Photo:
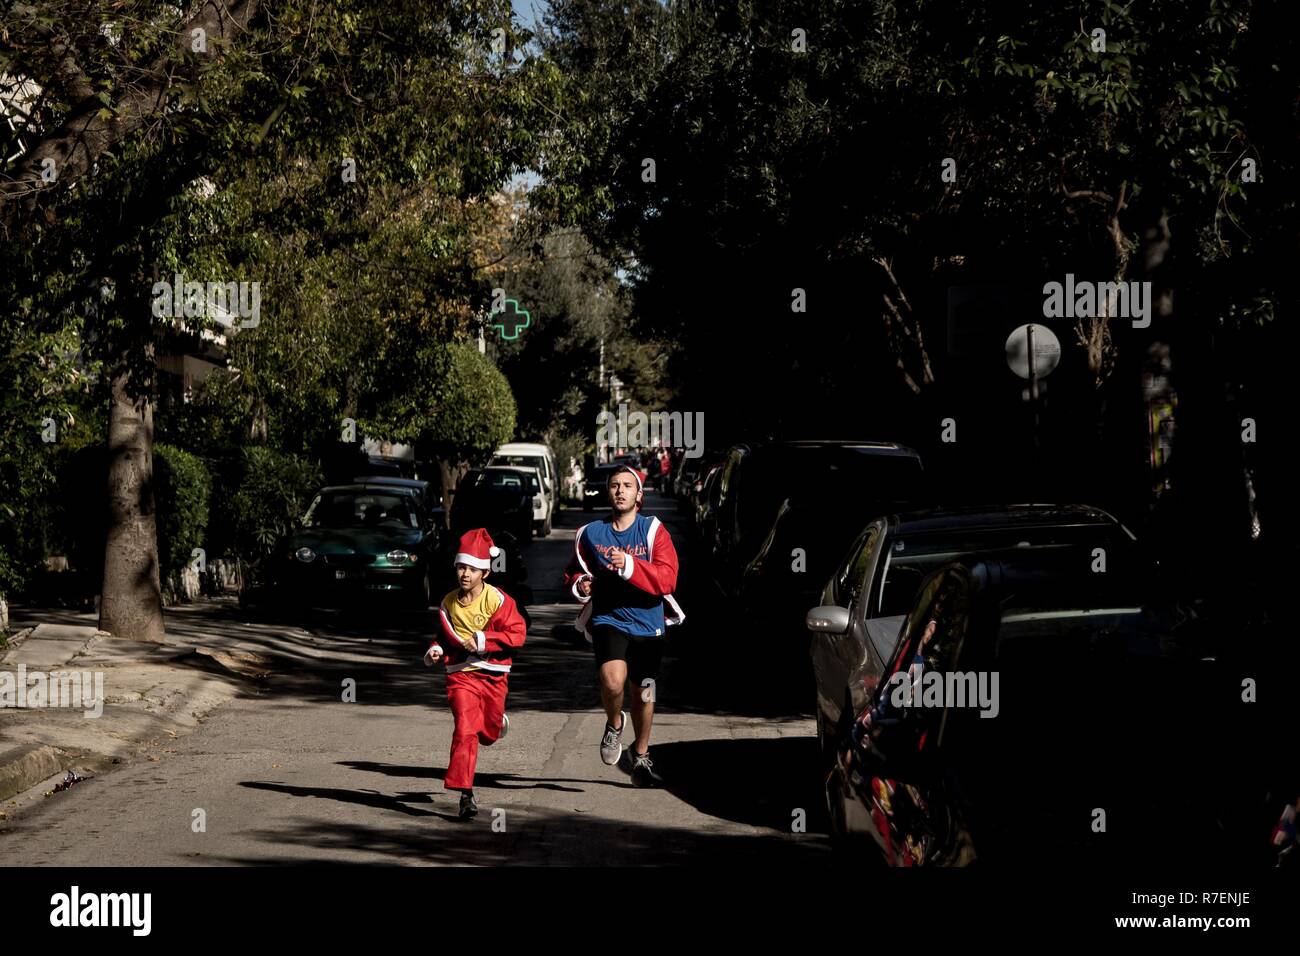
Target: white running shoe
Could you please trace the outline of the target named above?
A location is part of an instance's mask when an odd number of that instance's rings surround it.
[[[621,734],[627,728],[630,717],[628,712],[622,711],[620,727],[616,730],[607,723],[604,735],[600,744],[600,753],[602,761],[607,765],[614,766],[618,763],[623,751],[621,743]]]

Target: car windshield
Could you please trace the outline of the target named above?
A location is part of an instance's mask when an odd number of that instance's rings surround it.
[[[348,491],[321,492],[313,502],[304,519],[305,526],[313,528],[349,528],[368,527],[398,529],[420,528],[422,516],[413,495],[394,492],[364,491]]]

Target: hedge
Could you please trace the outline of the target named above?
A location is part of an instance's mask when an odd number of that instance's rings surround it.
[[[179,572],[193,560],[193,549],[201,548],[208,553],[209,508],[212,489],[212,483],[207,464],[199,457],[169,445],[158,443],[154,447],[155,502],[160,570],[164,580]]]
[[[214,519],[213,554],[234,556],[246,562],[255,562],[270,552],[278,541],[297,525],[301,516],[322,483],[321,470],[314,462],[264,447],[244,448],[220,466],[221,487],[232,491],[217,497],[213,503]]]

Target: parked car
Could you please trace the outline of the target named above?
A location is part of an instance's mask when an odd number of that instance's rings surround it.
[[[426,480],[397,477],[385,475],[356,475],[351,479],[353,483],[382,485],[407,490],[418,498],[426,511],[431,514],[442,505],[439,487]]]
[[[699,510],[704,490],[704,485],[708,477],[715,469],[725,463],[725,458],[720,456],[707,456],[703,459],[703,463],[687,490],[687,501],[686,508],[687,514],[694,525]]]
[[[683,455],[673,474],[671,492],[676,499],[678,511],[687,511],[692,507],[691,500],[696,482],[704,477],[706,467],[712,462],[703,455],[694,458]]]
[[[695,497],[694,512],[694,525],[697,539],[703,546],[712,541],[714,533],[714,522],[717,504],[721,494],[721,478],[723,471],[723,464],[719,463],[710,468],[706,474]]]
[[[788,498],[779,505],[775,520],[753,558],[743,567],[736,596],[740,618],[751,635],[777,639],[785,649],[795,649],[791,636],[801,636],[805,644],[809,635],[804,625],[806,612],[819,604],[823,587],[862,528],[877,517],[913,507],[900,498],[906,490],[895,490],[900,499],[887,497],[878,499],[864,495],[833,495],[828,487],[825,496],[806,498],[798,505]],[[807,651],[803,644],[797,644],[799,651]]]
[[[375,455],[369,455],[365,469],[366,475],[413,479],[418,463],[409,459],[392,458]]]
[[[469,470],[460,481],[453,499],[450,520],[451,538],[456,539],[470,528],[483,527],[491,534],[508,533],[523,541],[532,540],[534,525],[534,500],[540,493],[540,480],[534,468],[492,467]]]
[[[526,467],[536,469],[540,478],[541,488],[539,499],[533,502],[533,513],[534,531],[544,537],[551,533],[554,515],[559,505],[559,476],[553,452],[548,445],[533,443],[507,443],[498,448],[489,462],[490,466]]]
[[[598,505],[603,506],[608,504],[608,485],[611,475],[622,466],[613,463],[597,465],[587,473],[584,479],[582,495],[584,511],[591,511]]]
[[[938,509],[885,516],[871,522],[861,531],[823,587],[817,606],[807,611],[806,620],[815,685],[818,736],[823,756],[829,755],[835,739],[842,735],[845,725],[867,702],[864,680],[879,672],[893,653],[900,629],[924,578],[940,566],[959,557],[1017,547],[1044,554],[1063,548],[1103,548],[1109,563],[1129,565],[1141,559],[1134,536],[1108,513],[1089,506],[1020,505],[1001,508]]]
[[[1267,824],[1256,834],[1251,823],[1263,773],[1241,753],[1252,716],[1240,705],[1239,673],[1215,665],[1205,634],[1180,632],[1172,615],[1142,602],[1142,579],[1113,566],[1106,574],[1092,572],[1090,547],[1020,549],[951,561],[929,576],[905,620],[904,630],[854,723],[837,742],[826,786],[833,833],[849,845],[894,866],[988,865],[1042,868],[1091,863],[1136,865],[1154,860],[1239,865],[1258,858],[1255,842],[1267,848]]]
[[[730,450],[720,480],[719,494],[706,544],[713,581],[724,597],[738,598],[744,570],[757,553],[772,527],[783,501],[797,505],[837,498],[882,502],[912,497],[919,505],[923,500],[923,470],[918,453],[897,443],[850,441],[782,441],[757,446],[737,445]]]
[[[359,483],[320,488],[302,519],[302,525],[278,547],[279,572],[275,576],[284,596],[301,601],[327,595],[332,599],[356,598],[365,594],[389,594],[425,608],[430,600],[429,558],[436,553],[440,535],[419,499],[410,490],[377,483]]]

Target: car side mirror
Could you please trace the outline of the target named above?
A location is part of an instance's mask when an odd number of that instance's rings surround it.
[[[807,612],[805,620],[806,626],[810,632],[826,634],[843,634],[848,630],[850,618],[848,609],[834,605],[814,607]]]

